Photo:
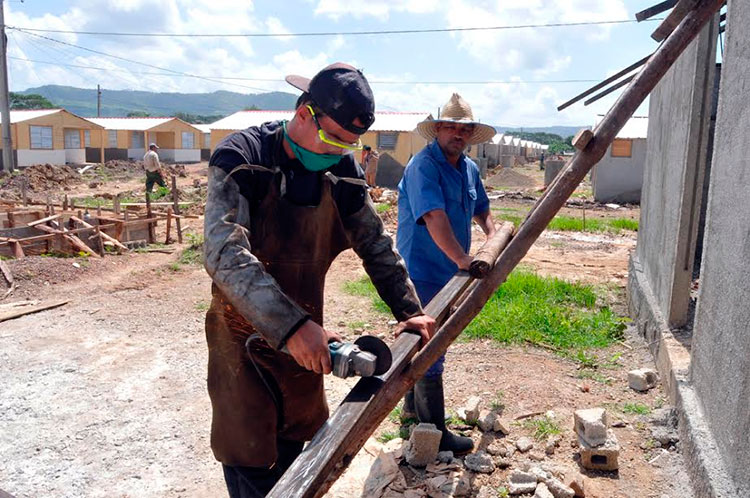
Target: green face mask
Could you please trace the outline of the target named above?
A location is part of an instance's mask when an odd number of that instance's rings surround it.
[[[342,159],[342,155],[328,154],[321,154],[310,151],[300,146],[291,139],[288,134],[286,120],[283,123],[283,129],[284,135],[297,159],[301,162],[306,169],[312,171],[321,171],[331,167],[336,164]]]

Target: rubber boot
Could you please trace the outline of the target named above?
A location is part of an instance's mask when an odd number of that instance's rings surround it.
[[[400,415],[400,421],[402,424],[410,421],[417,420],[418,418],[415,407],[414,400],[414,387],[405,394],[402,409]]]
[[[415,384],[415,394],[414,398],[416,411],[420,422],[433,424],[443,433],[439,447],[440,451],[451,451],[456,455],[466,454],[473,449],[473,442],[471,438],[454,434],[447,429],[445,422],[445,412],[442,374],[435,377],[424,377]]]

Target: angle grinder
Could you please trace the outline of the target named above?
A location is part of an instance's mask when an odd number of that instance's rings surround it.
[[[329,342],[328,347],[331,355],[332,375],[342,378],[346,378],[354,376],[369,377],[381,375],[387,372],[392,364],[392,352],[385,342],[374,336],[362,336],[352,343],[335,341]],[[252,359],[252,353],[249,348],[251,341],[263,338],[257,333],[250,336],[245,344]],[[290,354],[285,345],[280,351]]]

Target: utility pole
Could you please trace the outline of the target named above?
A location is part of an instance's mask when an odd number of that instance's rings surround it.
[[[0,0],[0,118],[2,121],[2,157],[3,161],[2,168],[10,173],[14,171],[14,162],[11,135],[10,108],[10,103],[7,72],[7,38],[5,33],[4,10],[3,1]]]
[[[101,117],[101,96],[102,94],[100,89],[100,85],[97,85],[97,117]]]

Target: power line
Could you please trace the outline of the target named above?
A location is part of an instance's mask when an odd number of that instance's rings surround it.
[[[379,35],[440,33],[455,32],[489,31],[540,28],[574,27],[579,26],[624,24],[638,22],[632,18],[623,20],[595,21],[587,21],[563,23],[527,24],[481,27],[438,28],[420,29],[346,31],[336,32],[311,32],[289,33],[223,33],[219,34],[213,33],[148,33],[59,30],[9,26],[6,28],[34,32],[86,35],[107,36],[142,37],[168,37],[191,38],[228,38],[233,37],[256,38],[289,37],[344,36]],[[661,21],[665,18],[651,18],[642,22],[649,22]]]
[[[42,35],[32,33],[22,29],[16,28],[12,28],[17,31],[25,34],[82,50],[104,56],[109,57],[131,63],[144,66],[174,74],[223,84],[236,86],[258,91],[269,92],[272,90],[222,81],[216,78],[201,76],[174,70],[142,62],[96,50]]]
[[[370,84],[382,84],[403,85],[424,84],[447,85],[477,85],[500,84],[554,84],[587,83],[599,81],[591,79],[576,79],[572,80],[497,80],[475,81],[410,81],[404,80],[400,81],[394,80],[386,81],[368,80]],[[131,74],[175,77],[173,76],[195,77],[191,75],[181,75],[177,74],[137,71],[133,71],[125,69],[119,69],[98,67],[89,65],[71,64],[8,56],[9,59],[34,63],[92,70],[119,72]],[[274,82],[285,82],[284,78],[256,78],[234,77],[218,77],[211,77],[218,80],[234,80],[251,81]]]

